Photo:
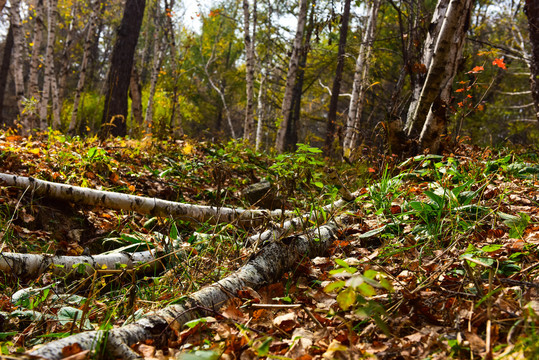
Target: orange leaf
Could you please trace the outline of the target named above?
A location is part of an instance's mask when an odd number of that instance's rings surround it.
[[[500,68],[505,70],[507,69],[506,65],[503,60],[504,59],[498,58],[500,59],[496,58],[492,63],[494,65],[500,67]]]
[[[478,73],[484,70],[484,67],[482,66],[476,66],[470,71],[466,73]]]
[[[459,92],[463,92],[466,90],[464,88],[460,88],[454,91],[458,93]]]

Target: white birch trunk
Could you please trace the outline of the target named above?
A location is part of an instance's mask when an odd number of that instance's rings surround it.
[[[236,272],[225,278],[190,295],[183,305],[170,305],[153,313],[148,314],[134,323],[108,331],[106,350],[111,357],[126,359],[137,359],[141,357],[133,351],[130,346],[139,342],[150,340],[154,340],[154,345],[158,345],[160,339],[166,339],[173,336],[174,329],[178,330],[188,321],[199,317],[198,313],[204,313],[204,307],[217,311],[228,300],[236,296],[239,290],[249,287],[254,289],[283,280],[282,276],[307,257],[311,258],[324,255],[332,242],[338,227],[337,222],[331,222],[323,226],[314,228],[302,236],[294,236],[278,241],[271,242],[261,249],[257,255]],[[89,331],[51,342],[29,354],[53,360],[63,358],[62,349],[67,346],[77,343],[84,350],[92,350],[101,344],[105,335],[104,331]]]
[[[261,77],[257,102],[257,123],[256,136],[255,149],[257,152],[260,148],[262,141],[262,127],[265,117],[264,90],[265,92],[265,81],[267,77],[267,74],[261,74]]]
[[[450,7],[447,16],[448,18],[452,16],[456,18],[456,27],[452,36],[450,49],[447,55],[441,87],[439,93],[438,104],[431,105],[419,138],[420,147],[424,150],[428,148],[431,153],[437,153],[439,149],[441,139],[440,135],[445,131],[446,125],[446,105],[450,103],[452,84],[458,68],[459,60],[461,59],[464,47],[463,46],[465,39],[467,22],[469,21],[469,13],[472,6],[472,0],[464,0],[459,3],[463,7]]]
[[[353,83],[353,87],[346,124],[343,146],[343,154],[345,158],[349,157],[352,151],[357,145],[361,117],[365,96],[368,86],[368,77],[371,61],[371,57],[379,8],[382,0],[374,0],[369,4],[368,13],[368,19],[363,36],[362,41],[356,63]]]
[[[93,44],[93,38],[94,40],[97,26],[97,18],[101,4],[101,0],[94,0],[92,4],[92,8],[86,37],[84,45],[83,56],[79,72],[79,77],[74,97],[73,109],[69,125],[68,132],[69,134],[74,135],[76,131],[77,123],[77,114],[78,114],[81,97],[84,90],[86,80],[86,76],[90,54]]]
[[[53,76],[51,80],[51,84],[52,106],[52,120],[51,127],[55,130],[59,130],[61,126],[61,110],[60,89],[58,83],[57,77],[55,75],[54,63],[51,64]]]
[[[10,0],[10,17],[13,33],[13,41],[14,43],[11,63],[15,87],[17,107],[18,107],[19,115],[22,119],[23,132],[28,132],[32,130],[31,125],[27,116],[24,116],[24,107],[23,103],[25,96],[23,69],[24,37],[22,30],[20,15],[20,0]]]
[[[204,69],[209,82],[211,86],[218,94],[221,100],[225,114],[231,133],[232,138],[236,140],[236,136],[233,124],[228,106],[223,92],[213,81],[210,75],[208,68],[209,66],[214,60],[213,55],[214,57],[213,51],[210,58],[206,64]]]
[[[299,8],[297,28],[289,63],[281,113],[282,118],[280,122],[276,138],[275,147],[277,152],[281,153],[284,151],[287,126],[292,108],[293,93],[295,85],[297,72],[298,68],[299,56],[302,45],[302,40],[306,22],[307,8],[307,0],[300,0]]]
[[[88,276],[93,274],[96,270],[105,269],[111,270],[118,269],[134,269],[139,265],[152,263],[152,271],[159,267],[160,261],[156,261],[156,250],[149,250],[147,251],[131,253],[116,253],[103,255],[85,256],[63,256],[43,254],[29,254],[11,253],[3,252],[0,258],[0,272],[13,275],[20,278],[36,278],[45,272],[50,271],[55,275],[60,276]],[[78,268],[79,264],[85,264],[83,273]]]
[[[36,0],[35,5],[35,21],[33,41],[32,50],[28,80],[28,88],[30,96],[39,101],[40,97],[38,79],[40,64],[41,64],[40,57],[41,46],[43,39],[44,26],[43,17],[44,7],[43,0]]]
[[[256,23],[254,23],[252,36],[250,29],[250,21],[249,0],[243,0],[244,24],[244,40],[246,56],[246,103],[244,127],[244,133],[243,138],[250,143],[255,142],[255,132],[254,126],[255,122],[254,115],[254,83],[255,61],[255,35]],[[256,19],[256,0],[253,7],[253,18]]]
[[[238,208],[218,207],[187,204],[146,197],[90,189],[45,181],[32,178],[0,173],[0,180],[10,186],[15,186],[25,188],[29,187],[38,194],[49,197],[95,206],[101,206],[106,208],[133,211],[156,216],[169,217],[190,222],[229,223],[237,222],[241,226],[248,228],[261,225],[273,218],[279,218],[284,214],[279,210],[247,210]],[[286,211],[284,215],[289,216],[293,212]]]
[[[46,130],[48,126],[48,109],[49,101],[51,96],[53,79],[55,75],[54,70],[54,51],[55,33],[57,0],[47,0],[47,43],[45,59],[45,71],[43,89],[40,105],[39,113],[40,121],[40,130]]]
[[[178,66],[179,58],[176,43],[174,29],[171,16],[165,16],[167,31],[170,37],[170,47],[172,60],[171,63],[173,75],[174,83],[174,89],[172,103],[174,110],[173,118],[171,120],[171,125],[173,129],[173,133],[175,138],[179,138],[183,134],[183,130],[181,122],[181,116],[178,104],[178,86],[177,84],[179,75]],[[170,1],[170,9],[174,8],[174,0]]]
[[[431,24],[431,31],[427,37],[424,48],[422,61],[427,69],[427,73],[423,83],[418,83],[414,91],[414,98],[409,108],[407,121],[404,129],[408,137],[413,137],[418,135],[422,130],[431,107],[435,99],[440,95],[446,75],[446,68],[448,59],[458,43],[455,41],[455,37],[461,37],[458,30],[459,24],[459,20],[466,15],[469,8],[469,0],[439,0]]]

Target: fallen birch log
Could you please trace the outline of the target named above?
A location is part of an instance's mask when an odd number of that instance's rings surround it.
[[[278,226],[272,224],[272,228],[266,230],[248,237],[245,241],[245,246],[256,244],[262,244],[267,241],[279,239],[281,237],[286,236],[296,230],[302,230],[314,225],[328,221],[328,218],[338,210],[344,207],[356,198],[360,193],[358,190],[330,204],[324,206],[318,211],[312,211],[306,214],[284,221],[282,225]]]
[[[118,269],[133,269],[139,266],[150,263],[154,264],[151,270],[158,270],[157,267],[162,267],[160,263],[156,260],[156,254],[159,252],[155,249],[146,251],[131,253],[115,253],[103,255],[83,256],[64,256],[45,254],[32,254],[10,253],[4,252],[0,254],[0,272],[10,273],[17,277],[34,278],[49,270],[55,275],[60,276],[65,276],[75,273],[88,276],[93,274],[96,270],[105,269],[111,270]]]
[[[202,223],[208,222],[213,224],[222,223],[232,223],[237,222],[242,226],[247,228],[262,225],[270,219],[282,217],[282,210],[249,210],[237,208],[205,206],[181,203],[158,199],[112,192],[108,191],[102,191],[46,181],[28,177],[24,177],[10,174],[0,173],[0,180],[10,186],[27,188],[40,195],[87,205],[100,206],[112,209],[131,211],[163,217],[171,217],[175,219],[191,222],[195,221]],[[291,212],[285,212],[285,216]]]
[[[129,347],[134,344],[151,339],[156,346],[166,345],[167,339],[174,339],[173,329],[180,329],[188,321],[201,317],[196,312],[203,307],[218,311],[221,305],[231,298],[235,297],[239,290],[249,287],[256,289],[266,285],[280,281],[285,273],[293,269],[296,264],[306,258],[321,256],[325,253],[332,242],[337,226],[337,222],[331,222],[325,225],[312,229],[303,235],[292,236],[281,240],[266,243],[255,256],[236,272],[221,280],[192,294],[183,305],[170,305],[154,313],[150,313],[139,320],[133,323],[120,328],[115,328],[108,331],[93,331],[81,333],[51,342],[29,353],[31,355],[49,359],[63,359],[62,350],[67,346],[78,344],[83,351],[101,349],[105,346],[106,352],[111,358],[134,359],[141,358]]]

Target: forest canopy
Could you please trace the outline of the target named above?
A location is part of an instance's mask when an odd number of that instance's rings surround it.
[[[397,154],[405,147],[434,152],[464,136],[481,145],[531,144],[537,141],[538,87],[532,74],[537,74],[537,7],[533,1],[427,1],[413,2],[390,0],[348,1],[214,1],[207,5],[171,0],[82,1],[62,0],[11,0],[1,5],[2,23],[0,81],[1,125],[26,133],[36,129],[52,128],[74,135],[94,134],[138,137],[142,136],[244,139],[261,149],[294,150],[297,143],[307,143],[351,157],[360,145],[383,147]]]

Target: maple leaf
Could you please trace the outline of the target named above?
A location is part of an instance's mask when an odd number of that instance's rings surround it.
[[[492,63],[493,65],[497,66],[502,69],[506,70],[507,69],[506,65],[503,60],[503,59],[500,58],[496,58]]]
[[[484,67],[482,66],[475,66],[471,71],[467,72],[467,74],[472,73],[479,73],[483,71],[484,69]]]

